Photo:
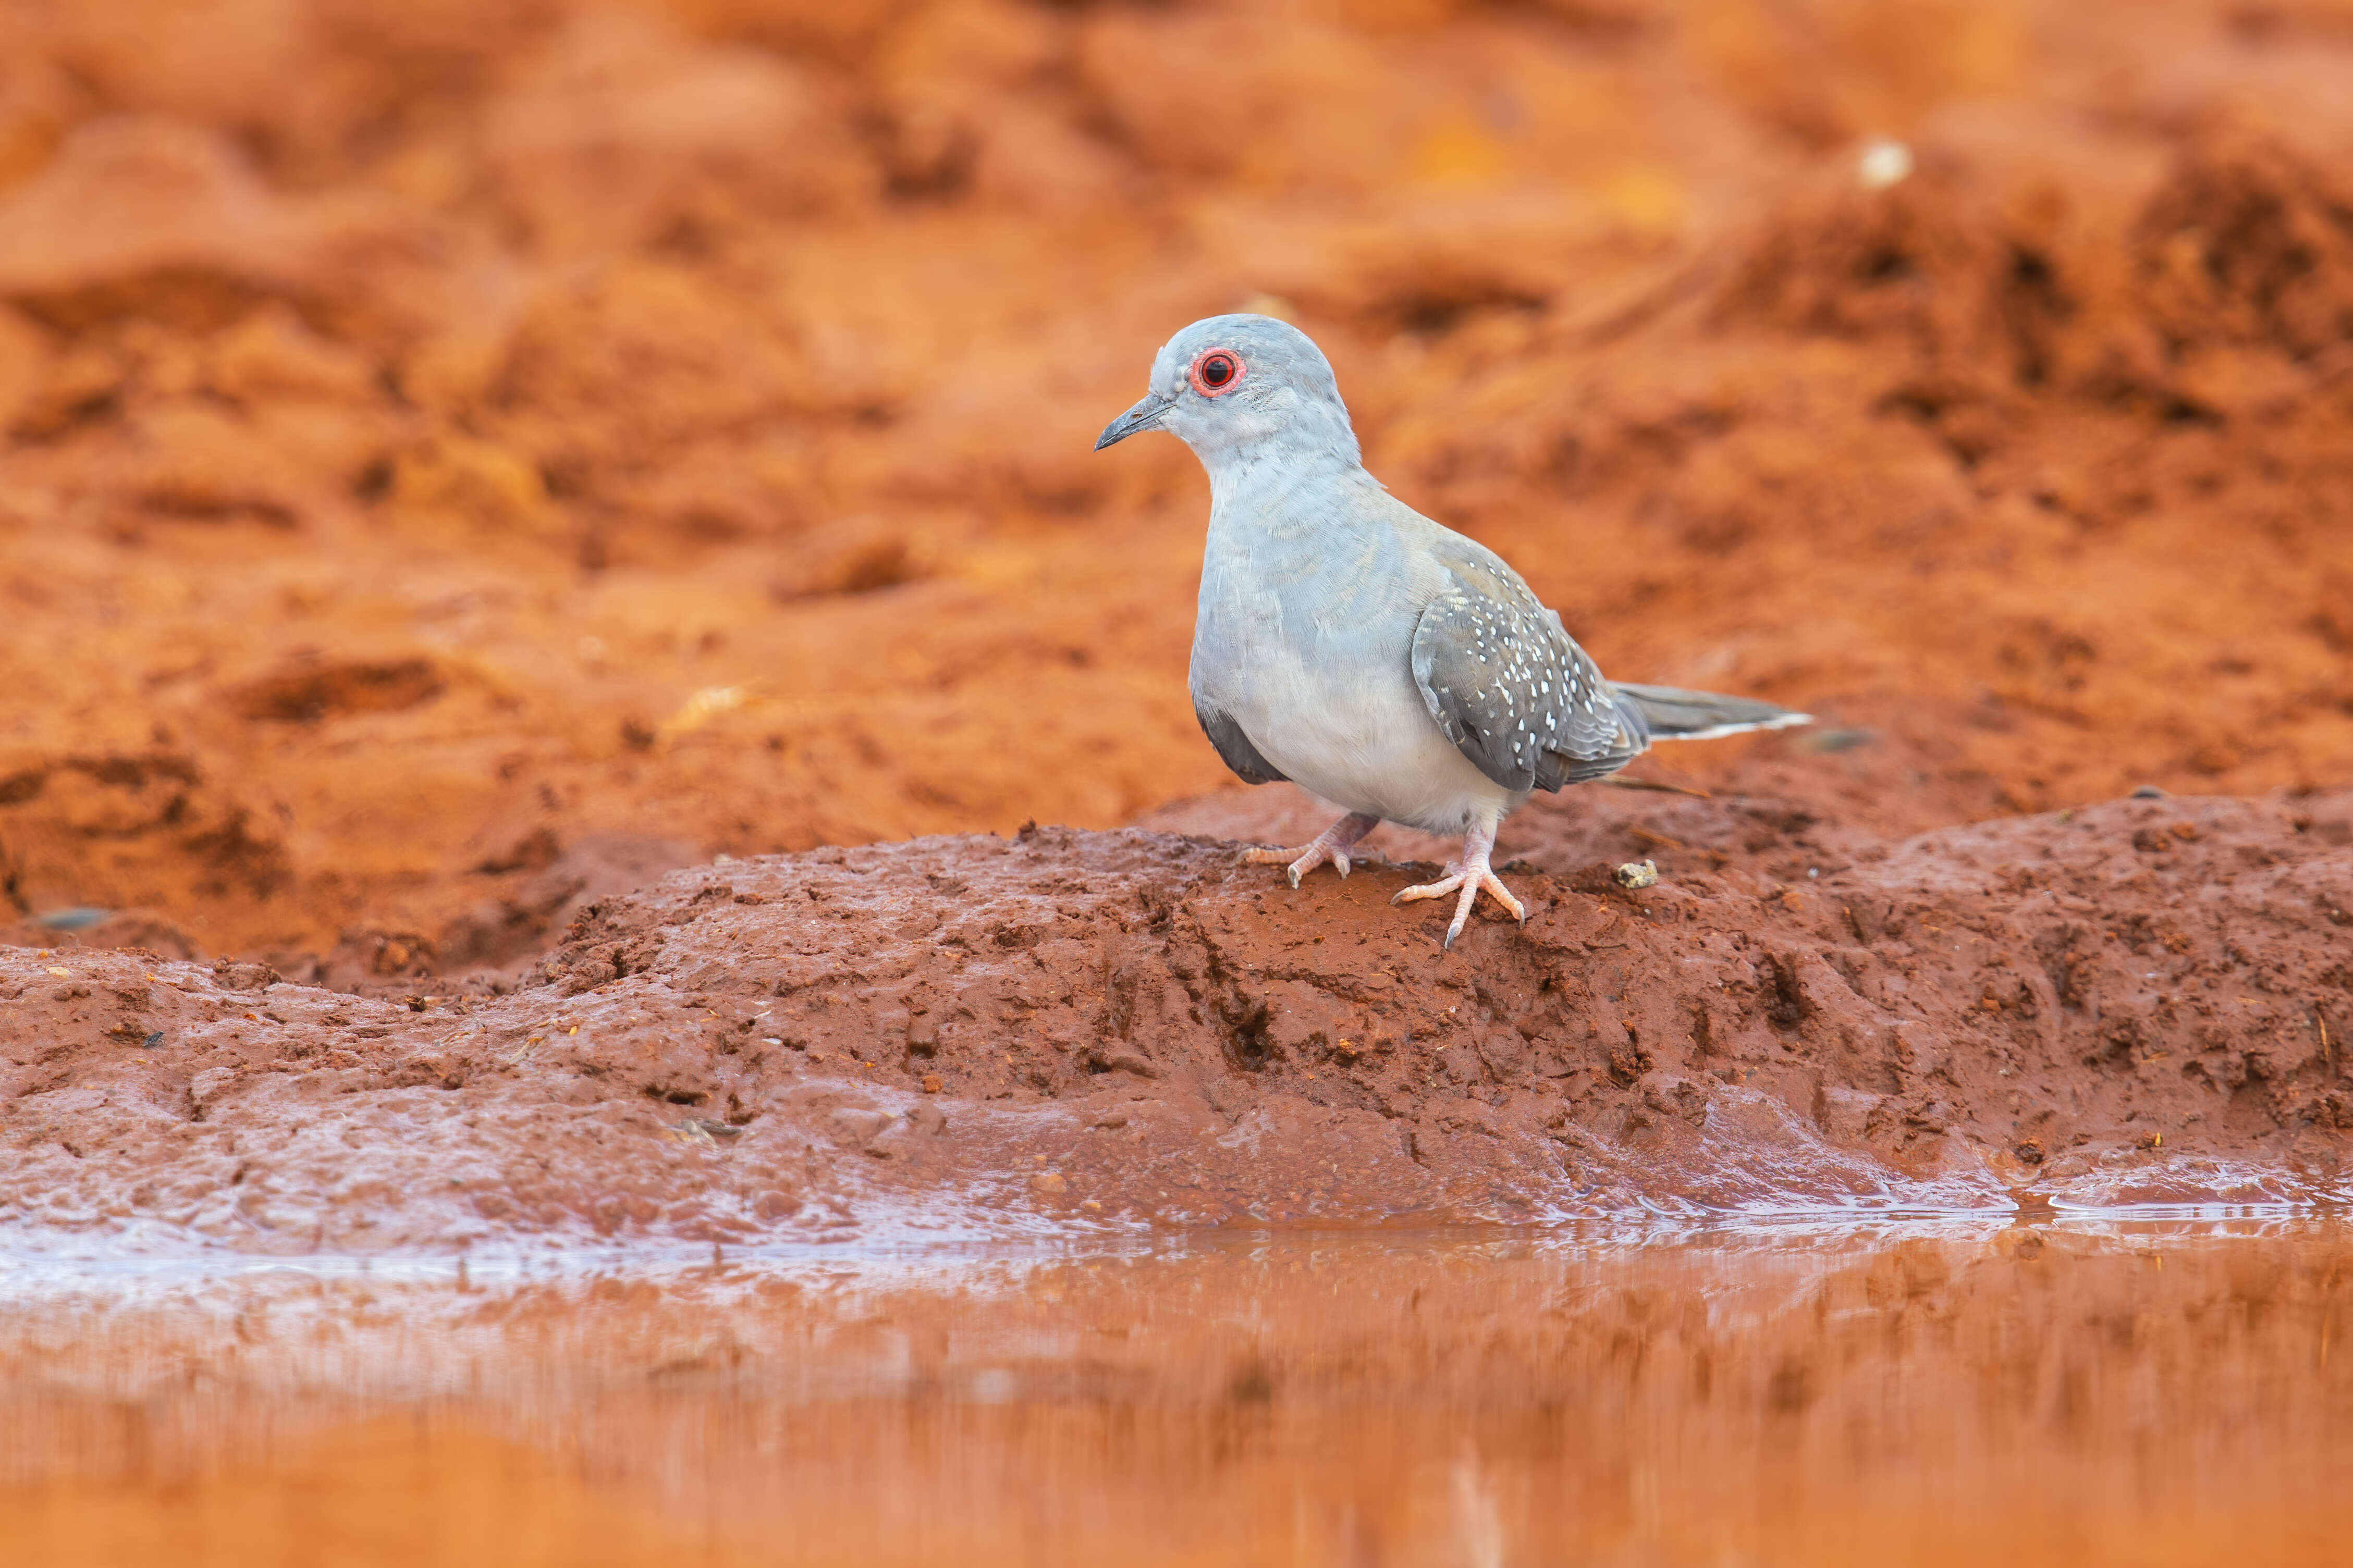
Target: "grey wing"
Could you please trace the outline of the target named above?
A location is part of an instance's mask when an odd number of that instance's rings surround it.
[[[1230,770],[1247,783],[1256,784],[1287,781],[1287,776],[1267,761],[1230,715],[1196,703],[1196,716],[1207,736]]]
[[[1639,710],[1621,701],[1591,659],[1510,569],[1474,545],[1449,562],[1447,586],[1422,610],[1411,646],[1412,671],[1424,703],[1449,740],[1490,779],[1514,791],[1552,790],[1613,773],[1647,748],[1650,738]]]

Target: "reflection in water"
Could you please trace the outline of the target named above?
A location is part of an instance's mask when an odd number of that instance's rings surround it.
[[[977,1261],[823,1257],[669,1266],[252,1269],[234,1274],[0,1268],[0,1559],[19,1563],[565,1563],[1706,1564],[2339,1563],[2353,1522],[2353,1380],[2342,1350],[2352,1237],[2334,1224],[1910,1227],[1623,1235],[1221,1237],[1130,1251]]]

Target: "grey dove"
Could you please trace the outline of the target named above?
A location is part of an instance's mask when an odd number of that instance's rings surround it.
[[[1366,471],[1329,362],[1307,335],[1272,318],[1232,313],[1195,321],[1158,351],[1146,395],[1102,432],[1097,451],[1145,430],[1164,429],[1186,442],[1208,470],[1212,496],[1188,683],[1198,722],[1229,767],[1251,784],[1290,780],[1348,813],[1303,847],[1248,852],[1249,862],[1287,864],[1291,884],[1326,860],[1345,878],[1354,845],[1384,820],[1462,839],[1461,855],[1437,881],[1404,889],[1394,902],[1457,896],[1445,945],[1460,937],[1482,890],[1523,922],[1525,910],[1489,863],[1498,826],[1532,794],[1612,774],[1658,740],[1703,738],[1805,723],[1810,716],[1745,698],[1610,681],[1509,565],[1492,551],[1403,505]]]

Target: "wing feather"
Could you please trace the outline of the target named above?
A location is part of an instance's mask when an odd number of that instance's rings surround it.
[[[1287,777],[1261,754],[1240,726],[1229,714],[1203,706],[1197,700],[1195,712],[1203,731],[1229,769],[1245,782],[1253,784],[1287,781]]]
[[[1414,678],[1429,712],[1451,742],[1490,779],[1510,790],[1554,789],[1613,773],[1647,748],[1650,738],[1640,711],[1621,700],[1593,661],[1567,634],[1560,621],[1502,561],[1466,539],[1440,556],[1448,573],[1445,586],[1425,607],[1417,625],[1410,655]]]

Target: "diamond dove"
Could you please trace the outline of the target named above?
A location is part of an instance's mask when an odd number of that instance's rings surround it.
[[[1097,451],[1145,430],[1162,429],[1185,441],[1208,470],[1212,496],[1188,683],[1198,720],[1229,769],[1252,784],[1290,780],[1347,813],[1303,847],[1250,850],[1247,861],[1286,864],[1292,883],[1327,861],[1345,878],[1355,844],[1384,820],[1461,839],[1461,853],[1438,880],[1403,889],[1394,901],[1455,897],[1445,945],[1459,938],[1482,891],[1522,921],[1525,910],[1490,866],[1497,826],[1532,795],[1614,773],[1657,740],[1702,738],[1806,723],[1809,716],[1750,699],[1609,680],[1516,573],[1495,553],[1399,502],[1366,471],[1330,363],[1304,332],[1263,315],[1227,314],[1192,322],[1158,351],[1146,395],[1103,431]]]

